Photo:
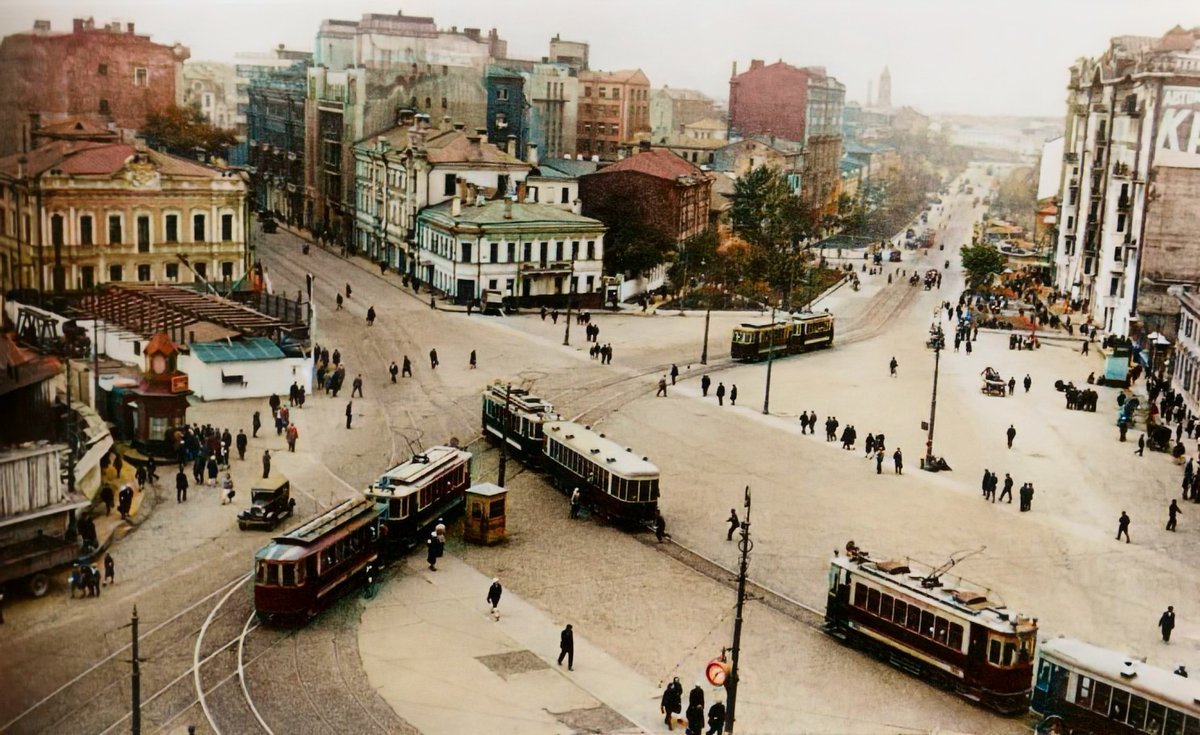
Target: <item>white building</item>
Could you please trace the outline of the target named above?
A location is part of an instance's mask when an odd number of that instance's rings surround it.
[[[514,297],[523,305],[566,305],[569,294],[579,294],[570,302],[577,307],[596,307],[600,305],[605,226],[599,221],[553,205],[515,202],[510,198],[463,203],[457,195],[451,201],[424,209],[417,218],[415,267],[419,277],[460,302],[481,298],[484,289],[498,291],[505,297]]]
[[[188,386],[197,397],[206,401],[246,398],[258,398],[287,394],[293,382],[303,386],[310,394],[313,370],[312,357],[288,357],[271,339],[259,337],[206,343],[194,342],[189,345],[189,352],[180,356],[178,367],[188,374]]]
[[[246,120],[244,112],[239,115],[234,66],[226,63],[190,60],[183,64],[180,83],[177,90],[180,106],[197,106],[208,121],[215,127],[244,133]]]

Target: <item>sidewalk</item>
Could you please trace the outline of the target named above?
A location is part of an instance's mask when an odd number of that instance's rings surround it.
[[[586,630],[575,630],[575,669],[556,665],[560,632],[567,621],[555,621],[506,589],[499,607],[500,621],[492,620],[485,598],[491,580],[452,555],[441,558],[436,572],[429,571],[422,555],[414,554],[389,576],[365,610],[359,628],[359,647],[364,671],[382,698],[402,717],[425,735],[455,735],[471,732],[565,735],[576,732],[636,733],[660,730],[657,687],[589,642]]]

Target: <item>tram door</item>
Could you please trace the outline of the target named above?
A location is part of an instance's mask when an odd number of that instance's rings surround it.
[[[986,660],[987,638],[987,630],[982,626],[972,624],[971,629],[968,653],[968,660],[973,661],[982,662]]]

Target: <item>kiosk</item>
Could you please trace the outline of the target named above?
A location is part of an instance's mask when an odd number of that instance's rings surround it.
[[[485,545],[491,545],[504,541],[506,534],[506,502],[507,490],[493,483],[482,483],[471,486],[466,493],[466,503],[467,511],[464,523],[464,539],[468,542]]]

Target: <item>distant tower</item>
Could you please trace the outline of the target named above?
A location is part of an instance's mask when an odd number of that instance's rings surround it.
[[[890,110],[892,106],[891,99],[891,82],[890,73],[886,65],[879,77],[878,96],[876,106],[885,110]]]

